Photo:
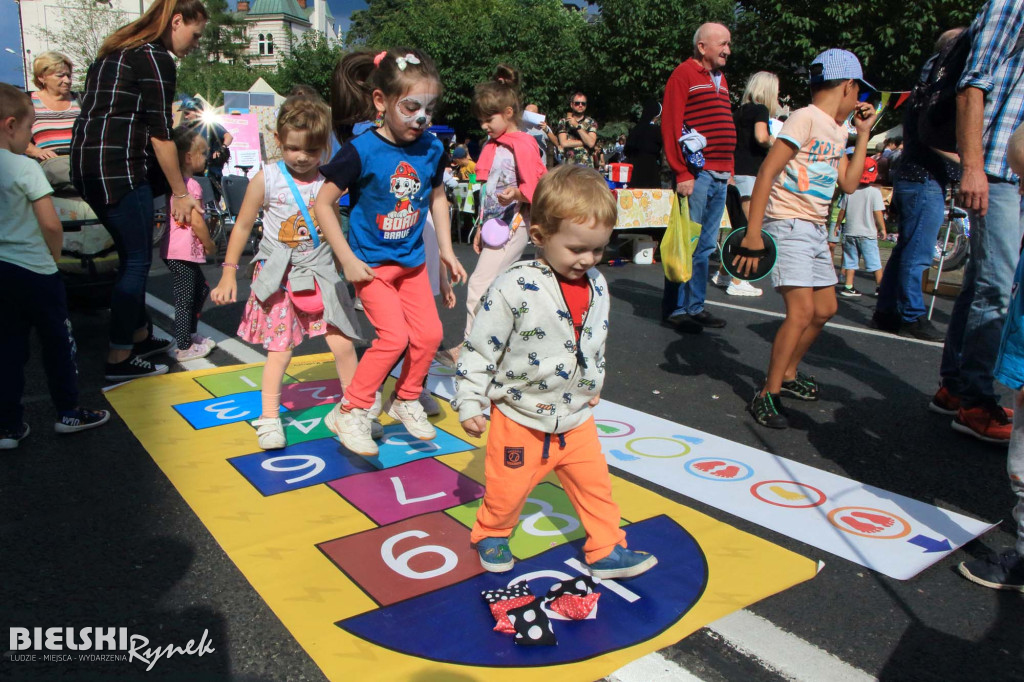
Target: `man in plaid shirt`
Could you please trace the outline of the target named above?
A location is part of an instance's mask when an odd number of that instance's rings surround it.
[[[971,213],[971,256],[947,331],[941,367],[941,386],[930,404],[932,411],[953,415],[952,428],[988,442],[1007,443],[1011,434],[1013,411],[1000,406],[994,387],[993,371],[1024,231],[1024,206],[1020,192],[1020,178],[1010,169],[1007,159],[1008,139],[1024,119],[1024,0],[989,0],[974,22],[971,50],[960,81],[957,102],[957,138],[962,168],[959,200]]]

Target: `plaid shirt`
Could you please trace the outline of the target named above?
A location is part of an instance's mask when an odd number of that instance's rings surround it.
[[[1019,180],[1007,162],[1007,149],[1009,138],[1024,119],[1024,0],[990,0],[976,18],[971,28],[975,36],[958,88],[974,87],[985,92],[983,143],[985,151],[985,173],[1012,182]]]
[[[150,138],[171,139],[171,108],[175,91],[176,67],[171,55],[161,43],[151,43],[133,49],[112,53],[93,62],[88,69],[85,90],[81,102],[81,115],[75,122],[71,147],[71,181],[90,203],[115,204],[128,192],[145,183],[159,184],[155,192],[165,191],[163,178],[150,144]]]

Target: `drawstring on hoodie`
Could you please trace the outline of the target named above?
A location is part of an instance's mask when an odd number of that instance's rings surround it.
[[[542,460],[547,460],[549,457],[549,452],[552,434],[545,434],[542,453]],[[556,434],[558,441],[560,450],[564,449],[565,443],[564,435],[560,433]]]

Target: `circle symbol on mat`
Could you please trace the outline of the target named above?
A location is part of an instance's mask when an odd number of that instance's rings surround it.
[[[706,457],[688,461],[685,466],[687,472],[700,478],[713,481],[740,481],[752,477],[754,472],[751,467],[739,461],[725,458]]]
[[[599,419],[601,420],[594,420],[598,430],[598,436],[602,438],[616,438],[630,435],[635,432],[635,427],[627,423],[616,420]]]
[[[784,480],[769,480],[756,483],[750,488],[751,494],[760,501],[777,506],[796,509],[809,508],[819,506],[827,500],[827,496],[820,490],[810,485]]]
[[[896,539],[904,537],[910,533],[911,525],[901,517],[888,511],[865,507],[854,506],[838,507],[828,513],[828,521],[844,532],[863,537],[875,539]]]
[[[444,366],[439,363],[435,363],[429,368],[428,373],[430,376],[449,377],[453,377],[455,374],[455,369]]]
[[[626,443],[626,449],[635,454],[640,456],[658,459],[664,459],[680,457],[688,454],[691,450],[690,446],[686,443],[672,438],[647,436],[632,439]],[[653,446],[654,452],[644,452],[636,449],[636,445],[643,441],[655,441],[671,443],[675,447],[667,448],[657,445]],[[661,452],[657,450],[667,450],[667,452]]]

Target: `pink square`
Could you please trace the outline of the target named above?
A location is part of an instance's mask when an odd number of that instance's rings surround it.
[[[281,404],[291,410],[299,410],[330,403],[338,403],[341,399],[343,393],[338,379],[316,381],[286,384],[282,386]]]
[[[429,512],[442,510],[461,505],[484,496],[484,486],[470,478],[433,459],[422,459],[393,468],[351,476],[327,484],[377,523],[383,525]]]

